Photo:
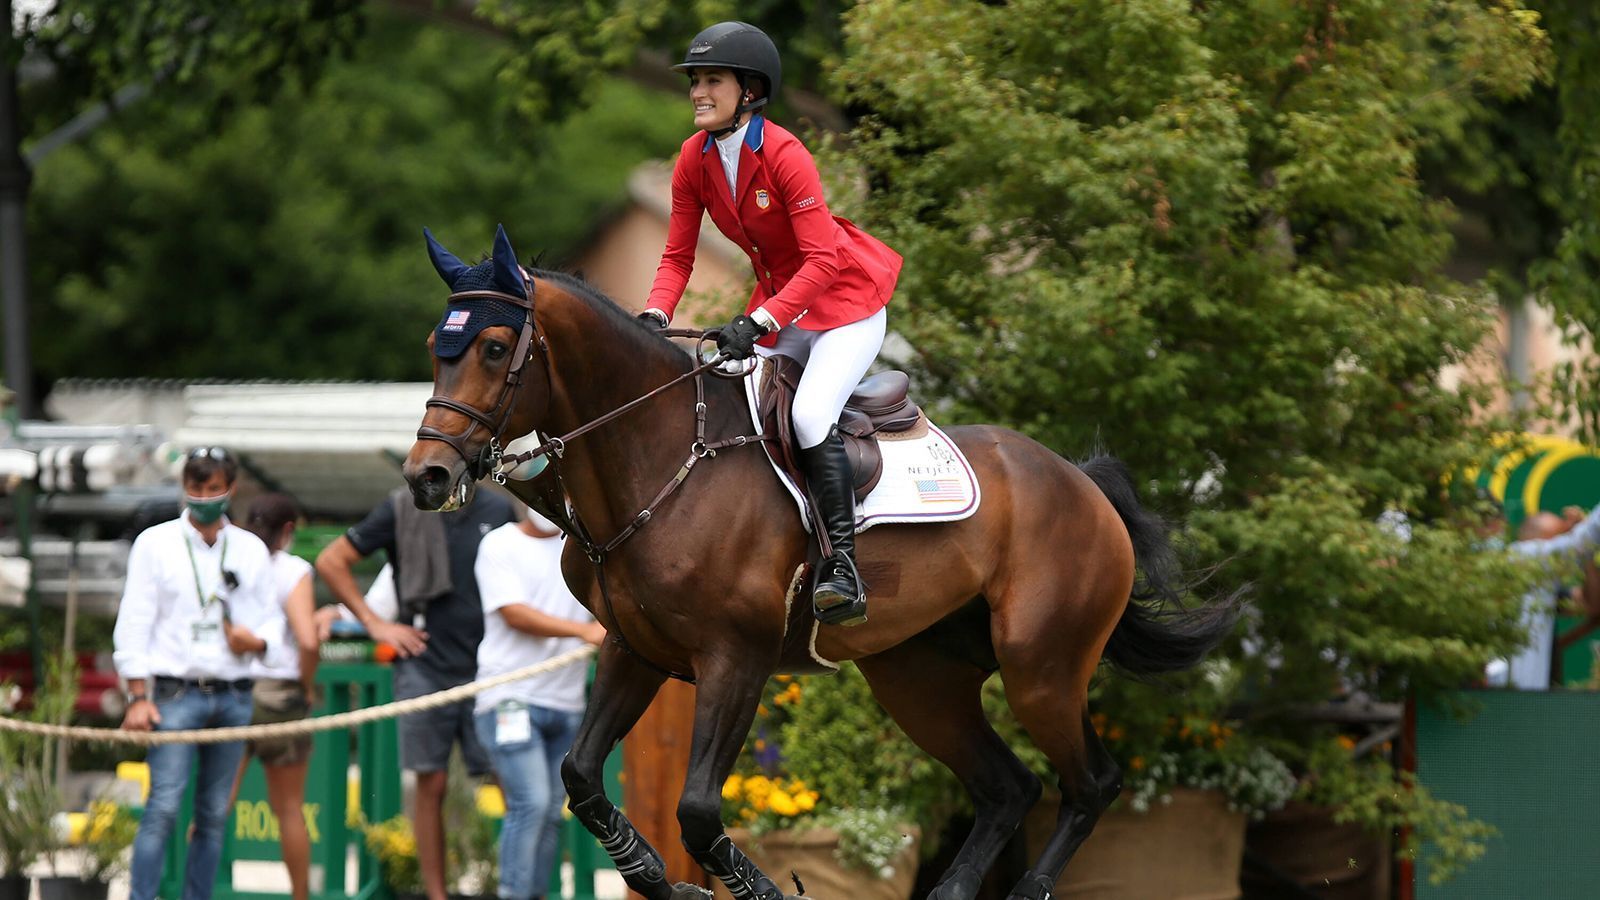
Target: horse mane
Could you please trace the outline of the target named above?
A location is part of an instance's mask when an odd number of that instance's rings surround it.
[[[629,311],[577,274],[556,270],[529,268],[534,277],[555,283],[615,325],[616,337],[628,344],[626,348],[671,361],[680,366],[692,357],[688,352],[638,319]]]

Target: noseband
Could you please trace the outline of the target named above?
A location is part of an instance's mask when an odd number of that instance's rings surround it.
[[[513,304],[524,309],[524,319],[505,379],[493,407],[487,412],[445,396],[435,394],[426,401],[425,408],[440,407],[461,414],[470,420],[465,430],[452,435],[425,423],[417,432],[418,440],[433,440],[445,443],[454,449],[466,463],[469,476],[476,480],[492,473],[498,483],[505,477],[495,470],[501,457],[500,439],[511,413],[516,391],[520,386],[532,346],[536,341],[549,375],[548,347],[534,313],[534,281],[523,271],[525,293],[521,296],[493,290],[474,290],[451,293],[446,301],[447,305],[471,299],[491,299]],[[480,426],[488,430],[491,439],[476,455],[469,453],[464,443]]]

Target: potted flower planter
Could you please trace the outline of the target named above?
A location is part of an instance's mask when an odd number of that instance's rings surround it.
[[[1246,867],[1240,882],[1246,899],[1269,900],[1294,889],[1284,881],[1290,879],[1307,896],[1315,896],[1324,900],[1370,900],[1388,895],[1392,851],[1386,837],[1375,837],[1356,824],[1334,822],[1335,809],[1294,801],[1280,810],[1271,812],[1247,829],[1247,847],[1256,858],[1270,865],[1273,871],[1260,867]]]
[[[846,866],[837,860],[834,852],[841,839],[833,829],[821,828],[798,831],[774,831],[755,838],[746,829],[730,828],[726,833],[786,894],[795,889],[789,873],[797,873],[809,897],[828,900],[909,900],[916,874],[920,833],[916,826],[907,825],[904,832],[912,838],[891,860],[892,873],[870,872]],[[719,900],[732,900],[724,885],[712,878],[714,891]]]
[[[1169,804],[1154,803],[1148,813],[1139,813],[1122,804],[1103,814],[1089,838],[1084,842],[1057,883],[1056,897],[1101,900],[1233,900],[1240,897],[1239,881],[1247,816],[1229,810],[1221,792],[1176,788]],[[1046,797],[1030,815],[1025,825],[1030,861],[1038,856],[1055,825],[1059,799]]]
[[[0,877],[0,900],[29,900],[31,883],[28,877],[21,875],[5,875]]]
[[[106,882],[95,879],[85,879],[74,877],[41,877],[39,881],[39,900],[106,900],[109,886]]]

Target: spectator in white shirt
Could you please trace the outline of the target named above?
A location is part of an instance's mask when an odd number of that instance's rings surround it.
[[[559,766],[572,745],[585,703],[587,666],[570,665],[481,692],[475,704],[475,726],[505,795],[506,811],[501,833],[499,898],[543,898],[557,859],[563,798]],[[478,650],[478,680],[532,665],[588,644],[599,645],[606,631],[568,590],[559,568],[563,544],[556,526],[529,509],[529,520],[502,526],[484,536],[474,565],[485,617],[484,636]]]
[[[258,537],[230,523],[224,515],[234,487],[237,464],[222,448],[206,447],[189,452],[181,474],[186,509],[177,519],[150,527],[138,536],[130,551],[127,576],[113,636],[115,666],[127,685],[128,701],[123,727],[130,730],[175,730],[246,725],[251,718],[251,661],[270,648],[258,635],[278,610],[268,550]],[[181,801],[198,755],[192,838],[189,843],[183,891],[184,900],[209,900],[222,851],[223,829],[231,787],[244,748],[241,741],[200,745],[172,744],[154,746],[147,752],[150,792],[133,847],[130,900],[154,900]]]
[[[252,724],[272,724],[304,720],[316,704],[315,680],[320,647],[314,615],[313,570],[311,564],[289,552],[300,516],[299,507],[289,495],[274,493],[255,497],[245,517],[245,526],[269,547],[275,582],[274,595],[280,609],[263,634],[269,638],[269,651],[253,663],[254,683]],[[282,858],[288,872],[293,900],[307,900],[309,893],[310,838],[302,808],[312,740],[308,733],[299,736],[250,741],[238,770],[233,791],[235,797],[250,756],[261,760],[269,803],[278,820]]]
[[[1546,690],[1550,688],[1555,641],[1554,630],[1559,590],[1562,586],[1558,569],[1564,566],[1579,566],[1589,561],[1600,548],[1600,504],[1582,518],[1570,514],[1565,521],[1549,513],[1539,513],[1529,517],[1520,531],[1522,539],[1507,547],[1512,554],[1547,561],[1548,577],[1522,597],[1522,623],[1529,635],[1522,649],[1509,659],[1491,661],[1486,670],[1487,680],[1490,685],[1528,690]]]

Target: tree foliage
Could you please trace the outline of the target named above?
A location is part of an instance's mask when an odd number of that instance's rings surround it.
[[[1493,291],[1444,278],[1453,210],[1421,178],[1422,155],[1458,144],[1500,102],[1523,95],[1549,73],[1551,54],[1537,15],[1508,0],[1194,3],[1154,0],[1101,4],[1019,0],[997,6],[952,0],[865,3],[849,13],[840,79],[856,104],[873,109],[844,159],[869,173],[864,218],[908,260],[890,318],[918,351],[913,365],[925,391],[947,399],[947,418],[1007,422],[1066,454],[1104,445],[1148,479],[1157,505],[1188,517],[1190,548],[1222,566],[1213,587],[1255,586],[1232,683],[1262,718],[1256,725],[1312,740],[1318,732],[1272,714],[1346,691],[1385,699],[1455,685],[1518,641],[1514,610],[1527,573],[1480,548],[1452,485],[1489,443],[1479,389],[1441,376],[1468,359],[1494,321]],[[1126,686],[1105,688],[1105,700],[1162,713],[1188,698]],[[1409,544],[1374,523],[1386,509],[1411,518]]]
[[[80,112],[88,100],[108,98],[118,89],[137,82],[157,84],[173,95],[204,88],[220,104],[258,99],[273,95],[284,85],[311,81],[329,62],[349,50],[362,31],[364,0],[304,0],[288,3],[259,0],[56,0],[42,11],[22,10],[21,32],[6,63],[15,67],[25,52],[33,65],[48,70],[23,103],[24,133],[39,133]]]
[[[38,365],[45,376],[425,379],[428,364],[417,343],[437,316],[440,286],[422,251],[420,228],[428,224],[447,244],[488,248],[495,223],[503,222],[524,248],[569,249],[619,197],[618,186],[633,164],[668,153],[682,138],[682,123],[654,114],[657,98],[609,79],[598,85],[600,104],[531,145],[505,117],[495,77],[504,46],[479,35],[377,15],[354,60],[332,64],[314,89],[241,108],[217,129],[209,104],[197,103],[131,109],[116,126],[55,154],[38,171],[33,217],[34,246],[35,321],[51,324],[38,343]]]
[[[483,0],[476,12],[513,37],[520,51],[508,57],[501,77],[519,112],[527,121],[561,120],[593,103],[601,74],[627,69],[638,60],[642,51],[653,51],[653,60],[680,61],[691,37],[717,21],[742,20],[757,24],[775,38],[783,52],[785,85],[816,88],[838,48],[840,13],[851,5],[850,0],[756,0],[737,5],[729,0],[695,0],[686,4],[664,0],[606,0],[577,4],[550,3],[545,0]]]

